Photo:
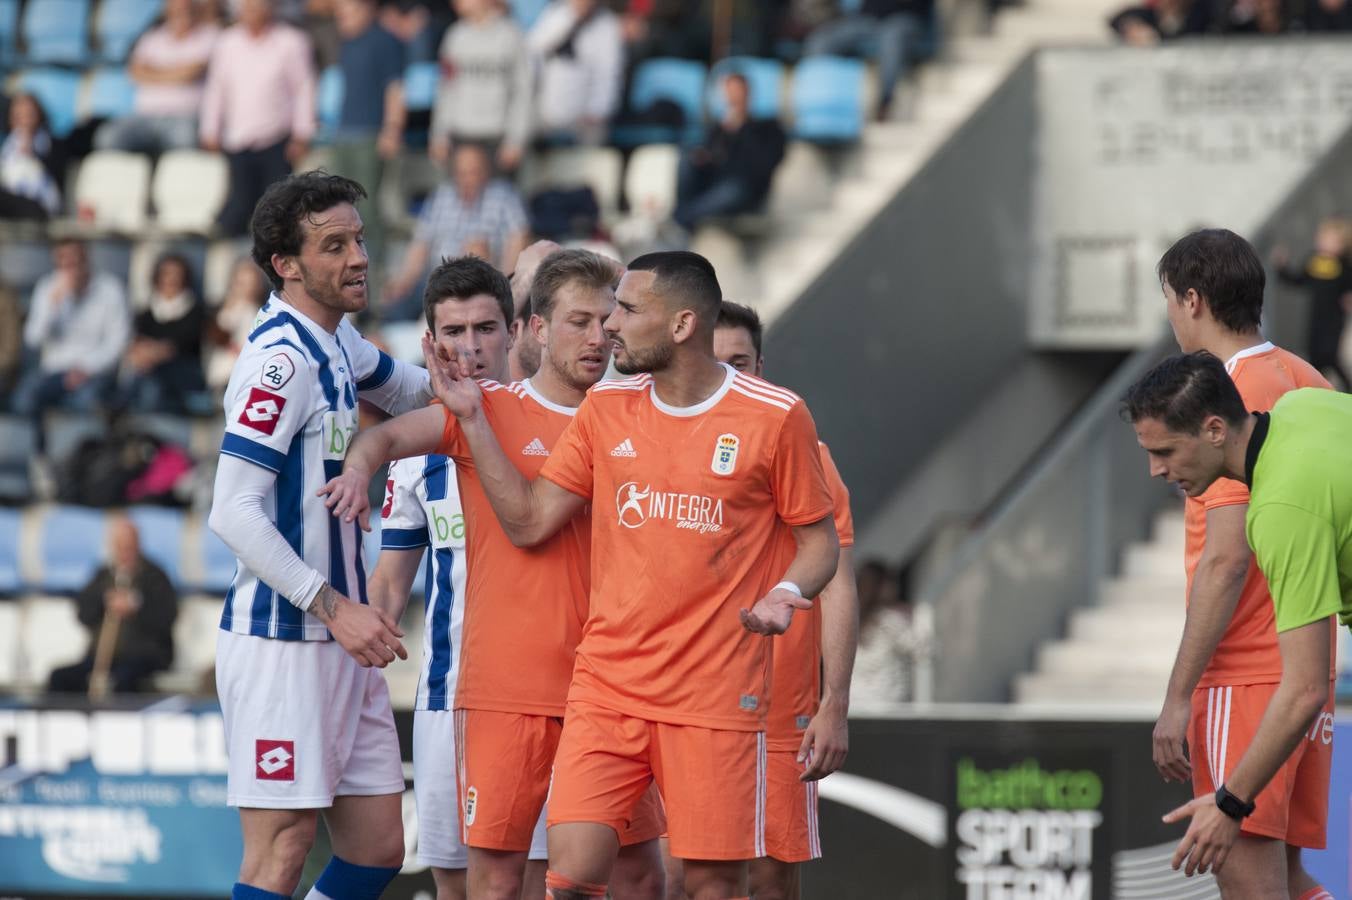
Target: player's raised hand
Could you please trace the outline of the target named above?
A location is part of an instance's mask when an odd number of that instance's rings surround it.
[[[369,519],[370,515],[369,490],[370,475],[355,468],[345,468],[340,475],[332,479],[317,491],[317,495],[325,497],[325,505],[333,515],[348,523],[356,519],[364,531],[370,532]]]
[[[1191,767],[1185,747],[1187,729],[1191,718],[1191,704],[1189,700],[1176,701],[1171,698],[1166,701],[1155,726],[1152,738],[1154,764],[1165,782],[1188,782],[1191,778]]]
[[[407,659],[409,655],[400,640],[404,633],[389,615],[371,606],[354,602],[326,584],[315,597],[308,610],[325,624],[336,641],[362,666],[383,668],[396,658]]]
[[[806,763],[807,767],[799,779],[804,782],[819,780],[842,767],[848,753],[848,728],[846,711],[842,703],[825,697],[809,723],[797,754],[799,764]]]
[[[436,344],[429,334],[424,334],[422,342],[423,353],[434,394],[456,418],[469,418],[481,410],[482,392],[473,378],[474,360],[470,354],[457,350],[454,358],[448,357],[441,347]]]
[[[1197,798],[1165,815],[1162,820],[1171,824],[1191,817],[1191,822],[1185,836],[1178,846],[1172,858],[1172,867],[1176,870],[1183,866],[1186,876],[1219,872],[1240,833],[1240,823],[1220,810],[1213,795],[1207,794]]]
[[[755,633],[770,635],[783,634],[789,626],[793,612],[797,609],[809,609],[813,606],[812,602],[785,588],[776,587],[754,605],[751,610],[739,610],[740,619],[744,628]]]

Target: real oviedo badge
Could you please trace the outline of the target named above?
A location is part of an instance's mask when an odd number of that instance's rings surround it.
[[[717,439],[711,466],[712,471],[716,474],[724,476],[731,475],[735,468],[740,442],[738,436],[729,433],[720,435]]]

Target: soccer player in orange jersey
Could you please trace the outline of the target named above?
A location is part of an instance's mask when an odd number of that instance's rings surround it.
[[[482,481],[507,534],[522,547],[541,543],[592,502],[592,604],[577,655],[550,796],[547,895],[558,900],[605,896],[618,844],[617,834],[638,797],[655,781],[666,802],[671,852],[684,861],[685,894],[701,900],[746,896],[746,861],[765,855],[765,714],[768,701],[769,643],[760,635],[783,633],[796,609],[807,609],[835,573],[838,544],[813,423],[801,398],[716,362],[712,339],[722,295],[709,261],[688,251],[648,254],[631,263],[617,290],[617,306],[605,323],[619,372],[635,377],[594,387],[534,481],[528,481],[505,456],[466,358],[451,360],[424,346],[439,397],[458,419]],[[783,526],[792,528],[798,552],[783,572],[773,568],[774,535]]]
[[[787,632],[775,639],[772,668],[771,704],[767,718],[767,767],[766,855],[750,864],[751,895],[759,900],[795,900],[799,895],[798,863],[822,856],[818,830],[816,781],[842,766],[848,750],[847,713],[850,681],[858,637],[858,602],[852,562],[853,527],[848,492],[824,442],[820,446],[825,477],[833,498],[835,523],[840,545],[836,574],[821,594],[819,606],[797,615]],[[763,373],[762,324],[754,309],[724,300],[714,335],[714,355],[723,363],[758,377]],[[795,548],[790,534],[779,537],[780,550],[791,556]]]
[[[359,496],[372,471],[387,459],[432,452],[453,458],[466,512],[468,563],[460,674],[455,696],[458,782],[468,859],[468,889],[470,900],[516,900],[522,893],[522,874],[535,825],[546,798],[577,646],[588,613],[590,522],[585,514],[573,518],[548,540],[528,549],[515,548],[496,520],[457,420],[436,404],[369,430],[348,450],[343,475],[332,484],[335,514],[352,517],[345,488]],[[554,253],[541,263],[532,287],[532,327],[543,349],[542,364],[535,377],[509,385],[482,380],[484,413],[513,452],[515,467],[524,475],[534,475],[548,458],[589,387],[605,375],[610,350],[602,325],[615,303],[612,287],[620,267],[592,253],[571,249]],[[615,895],[628,900],[657,900],[662,892],[662,875],[656,840],[664,826],[659,801],[651,792],[624,817],[625,868]],[[464,341],[441,341],[464,352]]]
[[[1250,743],[1282,673],[1272,598],[1249,548],[1245,527],[1249,495],[1244,483],[1222,478],[1198,497],[1187,497],[1185,509],[1188,588],[1186,624],[1154,736],[1154,761],[1165,780],[1192,781],[1196,797],[1215,795]],[[1255,251],[1241,236],[1219,228],[1189,233],[1166,252],[1158,267],[1169,320],[1183,352],[1208,351],[1224,363],[1249,410],[1268,411],[1282,394],[1300,387],[1329,387],[1327,381],[1305,361],[1265,340],[1260,329],[1265,273]],[[1292,900],[1315,900],[1329,895],[1302,869],[1300,848],[1324,848],[1331,758],[1331,731],[1316,726],[1259,796],[1239,799],[1257,804],[1254,812],[1243,819],[1240,838],[1216,875],[1225,899],[1288,897]],[[1328,624],[1330,647],[1335,639],[1332,618]],[[1332,690],[1326,713],[1332,714]]]

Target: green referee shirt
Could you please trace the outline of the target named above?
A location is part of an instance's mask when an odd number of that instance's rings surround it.
[[[1251,488],[1246,524],[1247,539],[1267,580],[1274,603],[1276,628],[1279,634],[1337,614],[1344,625],[1352,626],[1352,396],[1322,389],[1305,388],[1285,393],[1268,414],[1260,414],[1246,453],[1246,480]]]

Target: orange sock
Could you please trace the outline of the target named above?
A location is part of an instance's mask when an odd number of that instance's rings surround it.
[[[1333,895],[1320,885],[1311,889],[1300,896],[1297,900],[1334,900]]]
[[[578,882],[572,880],[551,870],[547,870],[545,881],[546,888],[545,895],[546,900],[556,900],[556,898],[584,897],[593,898],[604,898],[607,893],[607,885]]]

